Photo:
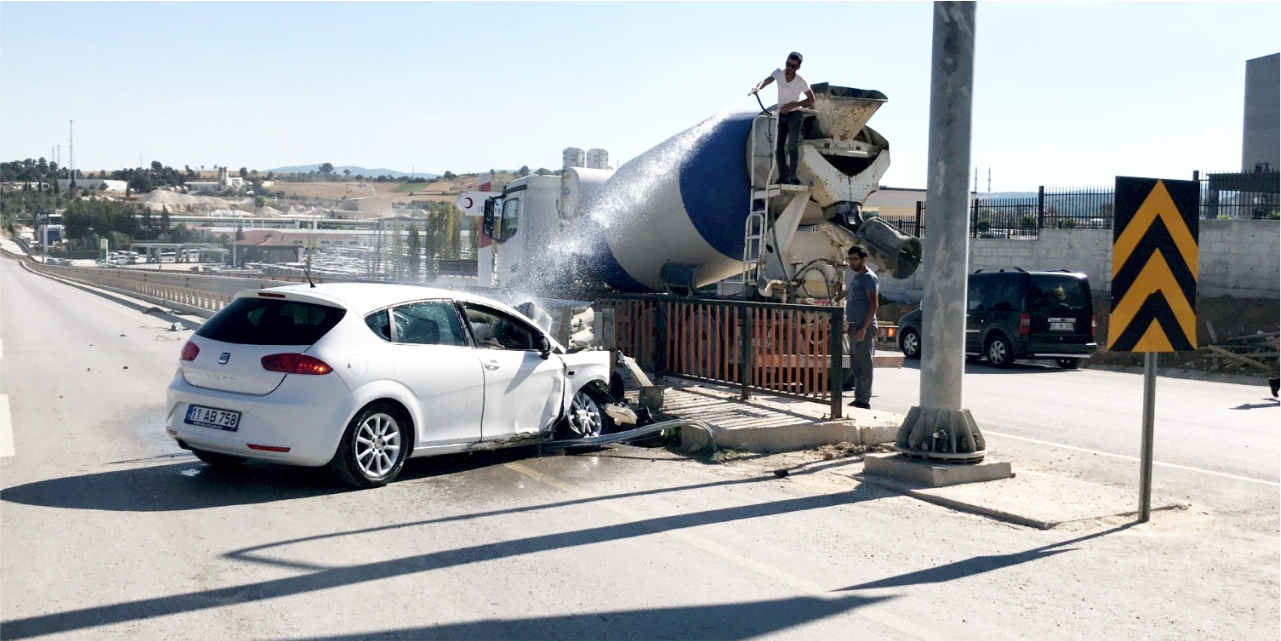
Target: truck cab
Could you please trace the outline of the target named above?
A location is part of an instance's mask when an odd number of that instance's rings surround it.
[[[546,176],[530,175],[518,179],[507,185],[501,194],[487,200],[484,210],[484,233],[498,245],[495,262],[494,285],[508,286],[536,276],[548,266],[547,262],[570,253],[563,245],[569,241],[560,234],[560,220],[557,213],[561,181],[559,176]]]

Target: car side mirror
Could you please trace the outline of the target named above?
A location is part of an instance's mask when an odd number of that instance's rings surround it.
[[[552,345],[550,339],[544,335],[540,335],[539,342],[539,350],[540,356],[544,359],[548,359],[552,352]]]
[[[483,209],[483,231],[486,236],[492,239],[495,239],[495,198],[489,198],[484,202]]]

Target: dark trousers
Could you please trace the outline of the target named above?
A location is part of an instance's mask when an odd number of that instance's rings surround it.
[[[873,357],[875,349],[875,340],[877,333],[877,329],[874,325],[865,332],[865,341],[855,341],[856,327],[851,327],[848,331],[848,337],[850,349],[850,365],[853,376],[854,388],[854,401],[862,403],[869,403],[872,395],[873,369]]]
[[[798,161],[801,124],[805,113],[799,110],[794,110],[780,116],[778,138],[776,149],[776,156],[780,182],[795,178]]]

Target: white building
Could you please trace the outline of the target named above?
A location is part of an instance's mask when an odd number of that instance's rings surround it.
[[[127,181],[90,178],[76,178],[76,188],[85,191],[101,191],[118,192],[122,193],[126,191]],[[70,187],[71,179],[58,179],[59,188],[64,190]]]
[[[567,169],[573,167],[585,167],[586,155],[583,149],[573,147],[563,149],[563,161],[562,168]]]
[[[591,148],[586,153],[586,167],[593,169],[609,169],[609,155],[607,150],[598,148]]]

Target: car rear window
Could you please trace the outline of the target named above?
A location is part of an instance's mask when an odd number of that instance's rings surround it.
[[[311,303],[283,300],[247,297],[236,299],[202,325],[196,333],[200,336],[227,343],[257,345],[312,345],[334,327],[346,313],[344,309]]]
[[[1088,287],[1088,281],[1070,276],[1042,275],[1032,275],[1030,307],[1035,311],[1052,312],[1083,312],[1091,305]]]

